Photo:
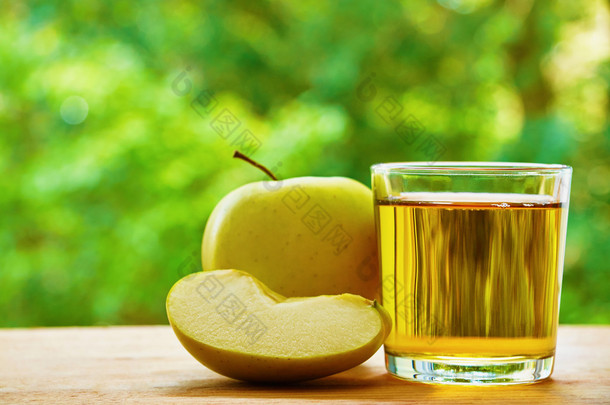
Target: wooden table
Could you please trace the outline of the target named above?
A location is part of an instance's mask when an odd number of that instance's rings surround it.
[[[440,386],[405,382],[392,377],[385,372],[382,350],[362,365],[340,374],[305,383],[283,386],[255,385],[232,380],[216,374],[199,364],[181,346],[168,326],[144,326],[140,327],[96,327],[20,329],[0,329],[0,403],[86,404],[109,403],[169,403],[173,404],[210,402],[219,403],[257,403],[318,402],[330,400],[337,402],[386,402],[456,404],[486,401],[535,404],[548,403],[610,403],[610,326],[561,326],[559,331],[557,359],[553,378],[537,384],[495,387]]]

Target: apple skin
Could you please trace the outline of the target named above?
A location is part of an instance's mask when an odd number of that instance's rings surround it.
[[[269,383],[281,383],[302,381],[324,377],[355,367],[370,358],[379,348],[390,333],[392,326],[391,317],[379,303],[351,294],[295,298],[286,298],[274,292],[250,274],[236,270],[217,270],[190,274],[177,282],[170,291],[167,298],[166,307],[169,321],[178,339],[188,352],[203,365],[220,374],[238,380]],[[279,354],[280,350],[273,354],[258,352],[252,347],[247,347],[245,353],[236,349],[240,335],[233,330],[234,325],[214,323],[213,317],[219,317],[214,303],[210,304],[197,294],[196,287],[210,274],[223,282],[223,291],[229,291],[240,297],[254,313],[270,326],[270,341],[282,341],[276,334],[298,321],[305,312],[324,318],[323,309],[328,307],[331,311],[339,305],[353,306],[368,313],[367,318],[376,320],[378,331],[369,341],[358,347],[349,346],[349,351],[321,353],[323,349],[316,349],[318,354],[289,356]],[[275,305],[288,305],[291,309],[291,322],[286,322],[286,311],[274,314]],[[350,324],[357,328],[373,327],[373,322],[363,322],[361,317]],[[287,341],[298,347],[306,337],[294,336]],[[219,334],[226,337],[220,340],[225,347],[204,342],[204,340],[213,341]],[[343,325],[333,335],[352,332]],[[338,327],[332,321],[324,324],[324,328]],[[189,327],[199,339],[188,334]],[[239,287],[240,281],[244,286],[244,280],[247,288]],[[225,339],[236,339],[232,343]],[[346,342],[351,337],[345,336]]]
[[[227,195],[218,203],[207,222],[202,241],[202,266],[204,270],[236,268],[249,272],[274,291],[288,297],[348,293],[360,295],[369,299],[379,299],[379,274],[372,191],[361,183],[345,177],[301,177],[278,181],[267,181],[251,183],[238,188]]]
[[[197,341],[183,333],[172,325],[177,338],[188,352],[203,365],[221,375],[238,380],[262,383],[286,383],[304,381],[320,378],[331,375],[353,368],[372,356],[384,342],[385,334],[380,333],[377,337],[358,352],[350,352],[307,359],[271,358],[259,355],[254,355],[213,347]]]

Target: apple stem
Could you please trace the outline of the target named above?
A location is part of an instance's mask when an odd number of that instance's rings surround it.
[[[247,162],[261,170],[274,180],[276,181],[278,180],[276,176],[268,169],[263,165],[262,165],[236,150],[233,155],[233,158],[236,158],[241,159]]]

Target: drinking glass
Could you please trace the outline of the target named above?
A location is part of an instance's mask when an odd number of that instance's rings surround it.
[[[393,328],[384,345],[387,370],[395,376],[414,381],[463,384],[508,384],[532,382],[550,377],[554,363],[571,175],[570,166],[523,163],[461,162],[439,162],[432,164],[411,162],[377,164],[371,167],[382,284],[381,302],[392,318]]]

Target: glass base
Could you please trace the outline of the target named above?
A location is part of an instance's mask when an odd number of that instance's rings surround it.
[[[466,358],[462,357],[440,356],[431,356],[423,357],[403,355],[399,356],[386,352],[385,356],[387,369],[392,375],[405,380],[427,383],[456,384],[463,385],[502,385],[532,383],[549,377],[553,371],[554,356],[538,359],[531,359],[523,357]]]

